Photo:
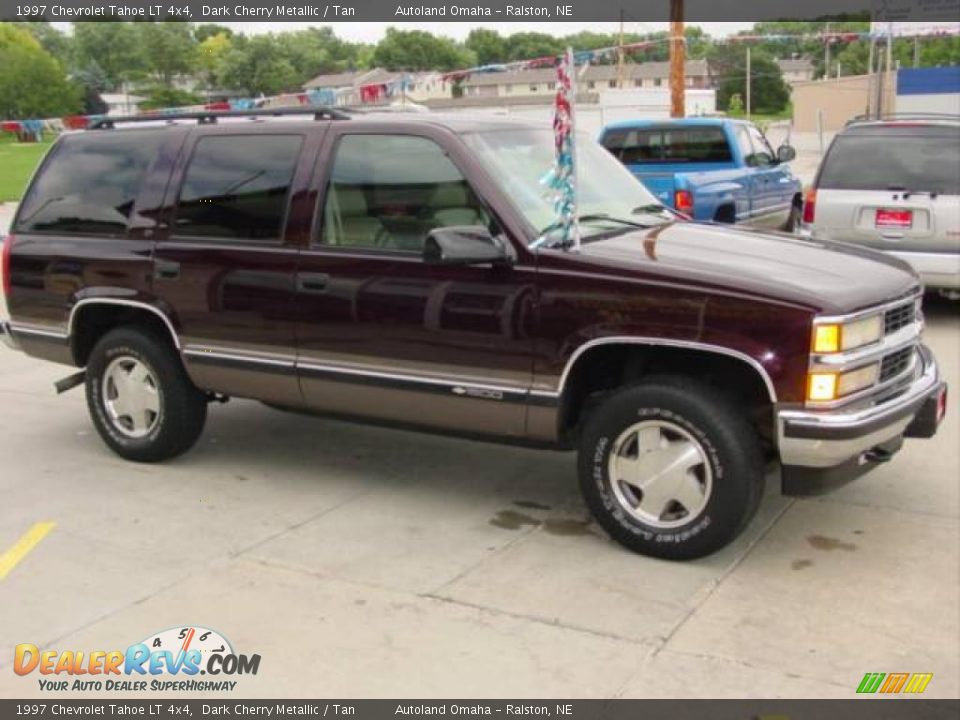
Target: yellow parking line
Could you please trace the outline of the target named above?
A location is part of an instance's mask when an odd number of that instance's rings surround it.
[[[35,523],[27,532],[20,537],[16,543],[0,556],[0,580],[4,579],[45,536],[56,526],[55,522],[48,521]]]

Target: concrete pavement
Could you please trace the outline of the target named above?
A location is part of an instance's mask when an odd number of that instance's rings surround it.
[[[735,544],[713,557],[680,565],[632,555],[613,543],[591,522],[578,494],[573,456],[298,416],[240,400],[212,408],[207,430],[192,453],[165,465],[126,464],[103,446],[87,419],[82,389],[56,398],[51,383],[67,371],[3,349],[0,353],[0,553],[38,521],[55,521],[58,526],[0,582],[0,697],[41,696],[36,674],[21,678],[12,673],[13,645],[26,642],[63,650],[122,649],[164,628],[198,624],[222,632],[238,652],[262,655],[259,674],[242,678],[230,696],[475,697],[851,697],[865,672],[934,672],[926,696],[955,697],[960,693],[960,414],[955,400],[936,440],[910,441],[896,460],[838,492],[815,500],[781,498],[772,477],[758,517]],[[928,337],[953,388],[960,388],[960,322],[956,305],[937,300],[928,310]]]

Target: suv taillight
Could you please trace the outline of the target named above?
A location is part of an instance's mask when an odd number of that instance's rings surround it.
[[[677,190],[675,193],[675,209],[681,212],[692,216],[693,212],[693,197],[691,192],[686,190]]]
[[[817,192],[815,188],[808,188],[805,194],[803,206],[803,222],[806,224],[813,224],[815,217],[816,198]]]
[[[2,293],[5,298],[9,298],[10,294],[11,286],[10,257],[14,239],[13,235],[9,233],[4,240],[2,248],[2,257],[0,257],[0,274],[2,274]]]

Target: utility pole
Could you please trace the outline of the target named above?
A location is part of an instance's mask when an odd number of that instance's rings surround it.
[[[873,117],[873,110],[875,91],[874,85],[875,77],[874,65],[876,50],[876,38],[871,33],[868,62],[868,94],[866,110],[867,117]]]
[[[684,31],[684,0],[670,0],[670,79],[671,101],[671,117],[678,118],[685,118],[685,54]]]
[[[751,92],[752,90],[752,78],[751,55],[751,49],[749,45],[746,48],[746,102],[745,106],[746,110],[746,116],[748,120],[751,118],[752,106]]]
[[[624,15],[624,11],[621,7],[620,14],[619,34],[618,47],[618,56],[617,79],[618,88],[623,89],[624,85]]]
[[[919,67],[920,49],[919,40],[919,36],[914,36],[913,51],[913,67],[915,68]]]
[[[883,92],[886,93],[892,86],[891,78],[893,59],[893,24],[891,21],[888,25],[888,30],[886,56],[886,72],[883,84]],[[892,107],[887,110],[888,114],[896,109]]]

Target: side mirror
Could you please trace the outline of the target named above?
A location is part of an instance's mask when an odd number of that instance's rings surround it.
[[[512,260],[507,250],[497,239],[493,237],[487,228],[482,226],[452,226],[432,230],[428,233],[423,250],[423,259],[427,264],[450,265],[507,264]]]
[[[779,162],[784,163],[792,161],[796,158],[796,150],[790,144],[782,144],[777,150],[777,158]]]

